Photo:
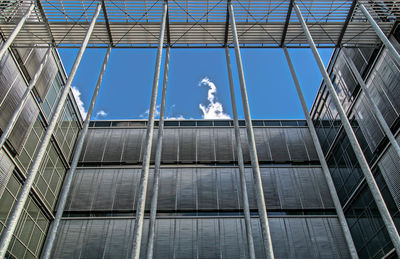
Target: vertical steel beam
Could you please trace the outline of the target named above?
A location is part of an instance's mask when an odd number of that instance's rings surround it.
[[[236,104],[233,79],[231,65],[229,49],[226,45],[225,50],[226,58],[228,74],[230,94],[232,107],[233,119],[235,136],[235,140],[237,149],[237,155],[238,163],[239,167],[240,181],[242,192],[243,207],[245,219],[246,233],[247,238],[248,246],[249,257],[252,259],[256,258],[254,246],[253,233],[252,235],[251,221],[250,210],[245,175],[245,170],[241,145],[240,136],[240,132]]]
[[[347,223],[339,198],[337,194],[335,186],[331,175],[322,149],[314,126],[307,107],[294,67],[288,51],[286,47],[283,47],[284,52],[294,83],[307,123],[310,133],[313,142],[319,159],[321,164],[322,170],[327,183],[328,187],[330,193],[338,216],[339,222],[342,228],[345,238],[352,259],[358,259],[358,255]]]
[[[400,255],[400,238],[396,227],[390,214],[377,184],[367,162],[346,114],[328,74],[320,56],[310,33],[299,8],[295,2],[294,5],[295,11],[307,38],[309,44],[324,80],[328,90],[337,110],[346,133],[365,178],[384,223],[398,255]]]
[[[60,98],[57,104],[56,109],[36,154],[33,162],[27,174],[27,178],[17,198],[17,200],[12,210],[11,215],[7,223],[0,242],[0,258],[4,258],[10,242],[15,229],[20,218],[25,204],[28,198],[30,191],[39,169],[39,167],[45,155],[47,148],[64,106],[73,80],[76,73],[82,57],[94,28],[98,16],[102,5],[99,3],[96,9],[91,22],[74,63],[67,81]]]
[[[249,145],[252,169],[254,181],[255,183],[256,197],[260,222],[262,230],[263,242],[265,249],[266,254],[268,259],[274,258],[272,243],[267,213],[264,196],[261,177],[259,166],[254,135],[252,124],[250,111],[243,68],[241,57],[239,44],[235,19],[233,7],[229,0],[228,5],[230,18],[233,38],[234,38],[234,43],[236,60],[239,77],[241,93],[245,118],[247,134]]]
[[[162,20],[160,26],[159,40],[156,61],[152,90],[151,101],[149,111],[148,123],[147,128],[145,140],[145,149],[143,161],[138,195],[138,199],[136,213],[135,226],[134,224],[133,247],[131,257],[135,259],[139,259],[142,235],[143,229],[144,211],[145,207],[146,195],[149,173],[149,169],[151,153],[151,148],[153,135],[157,96],[162,54],[165,30],[167,9],[168,8],[167,1],[164,1],[163,8]]]
[[[23,95],[16,109],[12,115],[10,120],[7,125],[0,139],[0,150],[2,149],[4,144],[11,133],[21,113],[24,108],[26,103],[33,88],[36,84],[39,77],[40,76],[43,69],[46,64],[51,52],[51,47],[49,47],[47,51],[43,57],[40,64],[35,73],[33,77],[30,81],[28,86]]]
[[[107,50],[94,91],[92,96],[87,114],[81,131],[79,134],[70,170],[65,179],[62,191],[59,198],[55,218],[50,227],[45,245],[42,254],[41,258],[45,259],[49,259],[51,255],[59,225],[62,217],[67,199],[76,170],[79,160],[83,145],[88,129],[89,125],[94,109],[94,108],[103,78],[111,51],[111,44]]]
[[[396,63],[400,66],[400,56],[393,45],[380,28],[378,24],[377,24],[364,5],[359,1],[358,2],[360,9],[367,19],[372,26],[378,36],[389,51],[389,52]]]
[[[151,204],[149,231],[147,247],[147,259],[152,259],[153,257],[154,239],[155,235],[156,219],[157,208],[159,187],[160,173],[160,169],[162,150],[162,143],[163,139],[165,107],[166,99],[166,93],[168,81],[169,62],[170,50],[169,45],[166,50],[166,55],[165,59],[164,72],[162,92],[160,110],[159,128],[158,132],[157,141],[157,146],[155,158],[154,182],[153,185],[153,192]]]
[[[395,150],[400,160],[400,147],[393,134],[389,126],[386,122],[382,114],[377,105],[374,101],[367,86],[358,70],[357,69],[354,63],[351,59],[347,57],[346,53],[343,53],[344,58],[347,64],[349,65],[350,69],[356,78],[361,88],[369,102],[372,108],[372,110],[387,137],[388,137],[389,141]]]
[[[28,9],[12,32],[8,38],[2,45],[0,49],[0,60],[1,60],[7,50],[13,42],[16,37],[22,28],[28,17],[29,17],[35,6],[34,2],[32,2]]]

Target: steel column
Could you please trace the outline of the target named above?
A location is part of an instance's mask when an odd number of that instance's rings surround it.
[[[31,91],[36,84],[39,77],[40,76],[43,69],[46,64],[51,52],[51,47],[49,47],[47,51],[43,57],[40,64],[35,73],[33,77],[30,81],[28,86],[23,95],[16,109],[12,115],[10,120],[7,125],[0,139],[0,150],[2,149],[4,144],[11,133],[26,103],[31,92]]]
[[[310,133],[313,142],[319,159],[321,164],[322,170],[326,180],[330,194],[332,198],[336,211],[338,216],[339,222],[343,231],[350,254],[352,259],[357,259],[358,257],[357,251],[354,244],[340,201],[338,197],[334,183],[331,175],[322,149],[314,126],[307,107],[294,67],[288,51],[286,47],[283,47],[284,52],[294,83],[307,123]]]
[[[398,255],[400,255],[400,238],[391,216],[383,199],[382,195],[366,160],[348,119],[341,103],[320,56],[299,8],[295,2],[294,7],[298,18],[305,33],[306,37],[325,82],[328,90],[337,110],[346,133],[365,178],[381,216]]]
[[[155,232],[156,222],[156,218],[158,198],[159,187],[160,173],[160,169],[162,150],[162,145],[164,126],[165,105],[166,101],[166,94],[168,79],[169,63],[170,47],[168,46],[166,50],[166,55],[165,59],[164,72],[162,92],[160,111],[159,127],[157,139],[157,147],[155,157],[154,184],[153,182],[153,192],[151,204],[149,231],[147,247],[147,259],[153,258],[153,252]]]
[[[45,245],[42,254],[41,258],[45,259],[49,259],[51,255],[52,250],[58,229],[64,210],[67,199],[76,170],[79,160],[83,145],[88,129],[89,125],[93,112],[102,81],[106,68],[110,54],[111,50],[111,44],[107,50],[101,69],[95,88],[94,92],[92,96],[87,114],[81,131],[79,134],[75,149],[73,158],[69,172],[66,176],[63,187],[62,191],[59,198],[55,218],[50,227]]]
[[[148,180],[149,173],[149,169],[151,153],[151,148],[153,135],[157,96],[162,54],[165,30],[167,9],[168,9],[167,1],[164,1],[163,8],[162,20],[160,25],[160,29],[158,46],[154,76],[153,81],[151,100],[149,111],[148,123],[146,132],[145,143],[145,149],[143,161],[138,195],[138,199],[136,212],[135,227],[134,225],[133,247],[131,257],[135,259],[139,259],[140,254],[140,250],[143,228],[144,213]]]
[[[344,58],[347,64],[349,65],[350,69],[356,78],[360,86],[366,97],[369,101],[373,111],[378,121],[387,137],[388,137],[389,141],[395,150],[399,158],[400,158],[400,147],[393,134],[389,126],[386,122],[382,114],[377,105],[374,101],[367,86],[359,72],[356,67],[354,63],[351,59],[347,57],[346,53],[343,53]]]
[[[16,37],[20,31],[27,19],[29,17],[35,6],[34,2],[32,2],[28,9],[19,22],[13,31],[8,38],[3,44],[1,47],[0,52],[0,60],[1,60],[7,50],[13,42]]]
[[[368,11],[364,5],[359,1],[358,2],[360,9],[366,17],[378,36],[386,47],[388,48],[389,52],[396,63],[400,66],[400,55],[390,41],[383,32]]]
[[[39,169],[39,167],[43,159],[52,136],[52,135],[65,104],[71,85],[79,65],[82,57],[94,28],[98,16],[101,8],[100,2],[97,6],[90,25],[83,41],[82,45],[76,58],[67,81],[57,105],[56,109],[36,154],[33,162],[27,174],[27,178],[18,196],[10,217],[8,221],[0,242],[0,258],[4,257],[19,219],[20,218],[25,204],[29,195],[30,191]]]
[[[230,17],[233,39],[234,37],[234,43],[236,60],[239,77],[241,93],[243,105],[243,109],[245,118],[248,141],[249,141],[249,146],[251,162],[256,193],[256,197],[259,216],[262,230],[263,242],[267,258],[271,259],[275,257],[274,256],[271,237],[263,190],[261,176],[259,166],[254,135],[251,118],[250,110],[249,106],[245,80],[242,63],[237,32],[233,7],[230,1],[228,1],[228,6]]]
[[[235,135],[235,139],[237,150],[237,156],[239,168],[240,180],[241,187],[242,193],[243,205],[243,209],[245,217],[246,234],[247,238],[248,246],[249,257],[252,259],[256,258],[254,246],[254,242],[253,237],[251,225],[251,220],[247,189],[245,175],[245,170],[241,145],[240,136],[240,132],[236,104],[234,88],[231,65],[229,49],[228,47],[225,47],[226,60],[228,73],[229,85],[232,108],[234,128]]]

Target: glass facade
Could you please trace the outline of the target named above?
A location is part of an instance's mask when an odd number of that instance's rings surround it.
[[[24,210],[14,234],[13,239],[8,249],[7,258],[39,258],[47,233],[49,225],[54,217],[54,210],[66,171],[69,167],[69,161],[80,126],[80,119],[73,99],[69,98],[63,110],[63,114],[59,120],[51,142],[48,147]],[[59,65],[57,55],[53,52],[24,108],[0,156],[0,233],[4,229],[23,183],[51,118],[65,80],[65,73]],[[0,62],[0,130],[4,129],[17,106],[28,85],[29,81],[34,74],[46,50],[38,48],[39,49],[14,49],[7,52]]]
[[[336,49],[330,64],[329,71],[341,101],[353,126],[354,131],[366,158],[371,168],[383,197],[396,225],[399,230],[400,224],[399,220],[400,210],[399,202],[400,196],[399,186],[400,180],[400,163],[397,155],[389,144],[388,140],[373,113],[369,102],[348,67],[343,56],[346,55],[353,60],[358,70],[363,77],[374,101],[376,103],[395,136],[400,140],[398,135],[400,116],[400,95],[398,87],[400,83],[400,69],[392,59],[386,47],[374,49]],[[349,225],[360,258],[380,258],[384,256],[395,256],[392,244],[372,196],[348,139],[342,127],[338,114],[324,85],[322,84],[313,107],[312,113],[315,125],[327,159],[333,179]],[[399,29],[398,28],[390,39],[399,50],[397,39],[399,35]]]

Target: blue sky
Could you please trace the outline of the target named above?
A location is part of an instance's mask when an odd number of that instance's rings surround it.
[[[170,68],[167,93],[166,116],[170,118],[178,117],[200,119],[205,117],[199,105],[213,109],[220,104],[226,116],[232,116],[224,49],[172,49],[170,57]],[[102,119],[146,119],[149,106],[156,54],[156,49],[113,49],[103,81],[94,114],[93,118]],[[299,119],[304,118],[282,49],[242,49],[242,56],[251,112],[253,119]],[[79,91],[83,107],[87,110],[104,56],[106,49],[87,49],[85,53],[72,86]],[[289,49],[290,53],[309,108],[311,107],[322,78],[318,70],[317,66],[309,49]],[[239,118],[243,118],[242,106],[234,52],[231,48],[231,56]],[[59,49],[67,73],[69,73],[78,49]],[[319,49],[323,61],[328,64],[333,49]],[[213,104],[207,99],[211,84],[215,85],[217,92],[211,95]],[[158,104],[160,103],[163,68],[163,62],[160,78]]]

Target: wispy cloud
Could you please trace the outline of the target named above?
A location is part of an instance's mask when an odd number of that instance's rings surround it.
[[[178,116],[167,117],[164,119],[169,120],[185,120],[185,117],[182,115],[176,115]]]
[[[105,117],[109,114],[103,110],[101,110],[97,112],[95,118],[96,119],[100,117]]]
[[[147,118],[148,118],[149,114],[149,109],[146,110],[146,111],[139,115],[139,117],[144,119]],[[156,105],[155,117],[158,117],[160,114],[160,105]]]
[[[217,91],[217,87],[208,77],[204,77],[199,83],[200,87],[201,86],[209,87],[208,93],[208,97],[207,98],[209,102],[210,103],[206,106],[199,104],[199,108],[202,110],[203,114],[203,119],[231,119],[231,117],[227,114],[223,112],[223,107],[221,103],[217,101],[216,102],[216,97],[215,95]]]
[[[73,86],[72,85],[71,89],[80,113],[83,119],[85,119],[87,115],[87,111],[85,109],[84,104],[81,98],[81,93],[79,89],[77,87]]]

